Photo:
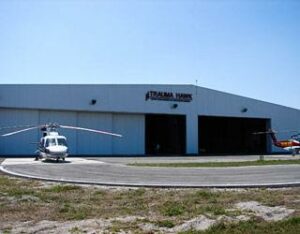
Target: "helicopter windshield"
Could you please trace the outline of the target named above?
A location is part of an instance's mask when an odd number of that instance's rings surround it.
[[[57,139],[58,145],[67,146],[67,143],[65,139],[63,138],[59,138]]]
[[[50,138],[46,140],[46,144],[45,145],[46,147],[51,146],[55,146],[56,144],[56,142],[54,138]]]
[[[297,141],[300,141],[300,133],[296,134],[290,137],[293,139]]]

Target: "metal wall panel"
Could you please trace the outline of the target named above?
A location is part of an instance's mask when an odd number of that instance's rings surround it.
[[[117,133],[122,134],[123,138],[114,138],[112,142],[113,144],[113,154],[120,155],[141,155],[145,154],[145,115],[117,114],[113,114],[113,130]]]
[[[0,155],[4,156],[9,155],[31,155],[35,153],[36,147],[36,143],[39,139],[39,130],[31,130],[18,134],[6,137],[0,137]],[[30,125],[38,125],[38,111],[34,110],[28,110],[6,109],[0,109],[0,127]],[[21,129],[22,128],[14,128],[10,129],[0,130],[1,135],[9,132]]]
[[[57,123],[63,125],[77,126],[119,133],[124,136],[120,138],[105,135],[101,135],[89,132],[71,130],[69,129],[58,129],[59,133],[67,137],[70,153],[72,155],[110,155],[114,154],[119,155],[140,155],[144,154],[144,140],[145,136],[144,127],[144,115],[122,114],[101,113],[93,112],[73,112],[69,111],[35,110],[5,109],[0,109],[0,126],[33,125],[37,125],[51,123]],[[31,143],[40,141],[41,133],[39,129],[7,137],[0,137],[0,155],[31,155],[35,153],[36,145]],[[1,134],[11,131],[16,129],[9,129],[0,131]]]
[[[89,132],[79,131],[77,133],[77,154],[88,155],[108,155],[112,154],[112,136],[104,135]],[[100,113],[93,113],[79,112],[77,122],[80,127],[90,128],[100,130],[112,132],[112,114]]]

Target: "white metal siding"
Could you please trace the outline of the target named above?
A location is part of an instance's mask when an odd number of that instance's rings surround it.
[[[101,135],[89,132],[82,131],[78,131],[77,134],[77,154],[89,155],[98,155],[102,154],[107,155],[112,154],[112,136],[105,135]],[[83,127],[97,129],[105,131],[112,131],[112,114],[98,113],[87,113],[83,112],[78,114],[78,126]]]
[[[117,115],[113,115],[113,130],[118,133],[122,134],[124,136],[121,138],[114,138],[112,142],[113,144],[113,154],[122,155],[122,154],[127,155],[141,155],[145,154],[145,115],[139,115],[119,114]]]
[[[198,153],[198,139],[197,116],[201,115],[235,117],[271,119],[272,127],[277,130],[300,130],[300,110],[290,108],[253,99],[190,85],[0,85],[0,126],[4,126],[24,124],[35,124],[53,121],[63,124],[103,129],[103,130],[119,132],[125,136],[121,139],[116,139],[111,137],[97,136],[85,133],[74,132],[70,130],[60,131],[67,136],[72,153],[79,154],[143,154],[145,149],[145,125],[144,114],[163,114],[186,115],[186,124],[187,153]],[[38,141],[38,130],[28,133],[21,134],[7,138],[0,138],[0,154],[31,154],[34,146],[26,142]],[[193,98],[192,102],[177,102],[178,108],[172,108],[173,101],[163,101],[145,100],[145,96],[148,91],[157,91],[192,94]],[[288,138],[290,133],[278,135],[279,138]],[[94,106],[89,103],[92,99],[98,100]],[[273,151],[277,152],[282,150],[273,147]],[[242,112],[242,108],[247,108],[247,112]]]
[[[119,133],[124,136],[121,138],[81,131],[77,131],[68,129],[59,129],[60,133],[67,137],[67,141],[69,146],[70,154],[77,155],[110,155],[114,154],[121,155],[140,155],[144,154],[144,141],[145,136],[144,123],[144,115],[102,113],[90,112],[72,112],[68,111],[36,110],[0,109],[0,126],[13,126],[36,125],[50,123],[57,123],[63,125],[67,125],[84,127]],[[7,137],[0,137],[0,155],[33,155],[36,149],[36,144],[30,144],[38,142],[41,136],[40,130],[34,130]],[[0,132],[3,134],[16,129],[5,129]]]
[[[20,154],[24,155],[29,154],[33,154],[36,149],[36,144],[39,140],[38,129],[14,135],[7,137],[0,137],[0,155],[16,155]],[[25,110],[3,109],[0,108],[0,127],[10,126],[33,125],[37,125],[39,116],[38,111],[32,110]],[[22,128],[14,129],[7,129],[0,131],[1,134],[21,129]]]

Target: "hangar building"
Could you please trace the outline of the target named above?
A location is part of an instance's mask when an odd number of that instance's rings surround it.
[[[279,152],[282,150],[273,147],[269,138],[265,135],[253,135],[252,133],[258,131],[265,131],[270,128],[281,130],[300,129],[300,110],[200,87],[191,85],[0,85],[0,127],[34,125],[53,123],[91,128],[109,131],[122,134],[123,138],[118,138],[86,132],[63,129],[59,132],[67,137],[71,155],[186,155],[190,154],[201,155],[226,154],[254,154]],[[40,130],[32,130],[8,137],[0,137],[0,155],[34,155],[35,147],[34,142],[38,142],[41,136]],[[8,129],[1,129],[0,133],[3,134],[14,130]],[[279,136],[286,139],[291,134],[287,133]]]

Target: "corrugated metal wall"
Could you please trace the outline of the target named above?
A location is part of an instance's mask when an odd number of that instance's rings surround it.
[[[71,154],[145,154],[145,115],[152,114],[186,115],[186,154],[198,154],[198,116],[217,116],[247,118],[259,118],[270,119],[271,126],[276,130],[300,130],[300,110],[286,107],[253,99],[190,85],[0,85],[0,126],[31,124],[38,124],[50,122],[101,129],[120,133],[125,136],[121,139],[65,130],[60,131],[68,137]],[[38,130],[6,138],[0,138],[0,154],[32,154],[34,147],[30,142],[38,141],[40,136]],[[192,95],[193,100],[190,102],[147,100],[146,96],[149,91],[155,91],[181,93],[186,93]],[[291,133],[280,133],[277,138],[287,139]],[[279,148],[272,146],[273,152],[280,152]],[[92,99],[96,100],[96,104],[91,104]],[[175,102],[177,108],[172,108]]]
[[[13,135],[9,137],[0,137],[0,155],[8,155],[29,154],[33,154],[36,148],[36,144],[33,143],[39,140],[38,130],[34,130],[21,134]],[[39,112],[35,110],[24,110],[4,109],[0,109],[0,126],[9,126],[32,125],[36,125],[39,121]],[[14,131],[14,129],[9,129],[0,132],[2,133],[10,131]],[[23,121],[26,120],[26,122]]]
[[[67,137],[71,155],[78,155],[129,155],[140,155],[144,154],[144,115],[87,112],[58,111],[36,110],[6,109],[0,109],[0,126],[35,125],[55,122],[59,124],[66,125],[78,126],[97,129],[119,133],[123,135],[123,138],[119,138],[87,132],[77,131],[66,129],[60,129],[59,132]],[[38,142],[41,135],[39,130],[34,130],[7,137],[0,137],[0,155],[29,155],[33,154],[37,146],[32,143]],[[14,129],[1,130],[1,134],[9,131],[13,131]]]

